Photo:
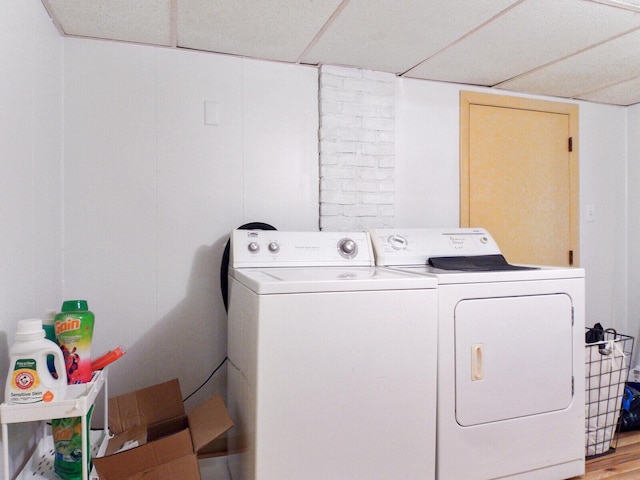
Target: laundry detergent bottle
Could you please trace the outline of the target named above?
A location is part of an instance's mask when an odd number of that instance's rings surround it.
[[[64,480],[82,480],[82,458],[83,448],[86,448],[88,461],[87,468],[91,472],[92,459],[89,439],[91,418],[94,406],[90,407],[85,420],[86,438],[87,443],[83,446],[82,439],[82,417],[77,417],[54,419],[51,420],[51,425],[54,444],[54,471],[58,476]]]
[[[45,338],[55,343],[56,343],[55,331],[54,327],[54,323],[56,312],[55,310],[47,310],[45,316],[43,320],[43,329],[45,332]],[[57,379],[57,373],[55,369],[54,361],[54,357],[51,355],[47,355],[47,363],[50,373]]]
[[[26,319],[18,321],[14,345],[9,349],[10,363],[5,389],[5,402],[9,403],[20,404],[43,402],[50,402],[64,399],[67,391],[67,380],[64,367],[65,363],[62,351],[56,343],[46,339],[41,319]],[[55,368],[61,374],[56,377],[52,375],[47,365],[47,359],[49,355],[53,356]]]
[[[64,355],[67,380],[69,384],[77,384],[90,382],[92,378],[92,371],[90,354],[94,325],[94,314],[88,310],[87,300],[70,300],[63,302],[61,312],[55,316],[54,325],[56,339]]]

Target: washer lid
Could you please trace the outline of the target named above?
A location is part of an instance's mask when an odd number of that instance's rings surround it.
[[[434,277],[419,276],[393,269],[370,267],[294,267],[292,268],[255,268],[229,269],[229,275],[236,280],[258,294],[305,293],[362,291],[383,290],[434,289],[438,286]]]

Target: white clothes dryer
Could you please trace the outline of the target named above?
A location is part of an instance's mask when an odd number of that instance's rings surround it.
[[[486,480],[493,479],[560,480],[583,474],[585,454],[584,359],[584,270],[579,268],[525,267],[509,265],[501,254],[497,244],[485,229],[392,229],[371,231],[377,263],[437,279],[439,296],[438,354],[437,480]]]
[[[296,480],[385,479],[422,480],[435,479],[435,445],[437,280],[376,267],[368,233],[293,232],[236,230],[232,232],[229,277],[228,349],[228,407],[236,427],[230,434],[229,469],[233,480]]]

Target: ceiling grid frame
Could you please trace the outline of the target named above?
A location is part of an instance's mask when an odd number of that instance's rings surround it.
[[[77,38],[92,38],[198,51],[304,65],[336,65],[390,73],[402,77],[488,87],[497,90],[625,106],[640,103],[640,61],[632,53],[640,50],[640,36],[633,35],[640,30],[640,0],[485,0],[478,2],[443,0],[205,0],[103,0],[99,3],[80,0],[40,0],[61,35]]]

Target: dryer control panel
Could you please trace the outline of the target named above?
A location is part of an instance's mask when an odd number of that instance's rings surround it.
[[[487,230],[480,228],[424,228],[422,229],[377,229],[370,232],[374,248],[376,264],[383,266],[426,265],[430,257],[439,257],[493,255],[501,253],[497,244]]]
[[[230,266],[234,268],[312,266],[342,266],[346,265],[361,266],[374,266],[375,262],[369,234],[365,232],[293,232],[270,230],[234,230],[231,235],[230,252]]]

